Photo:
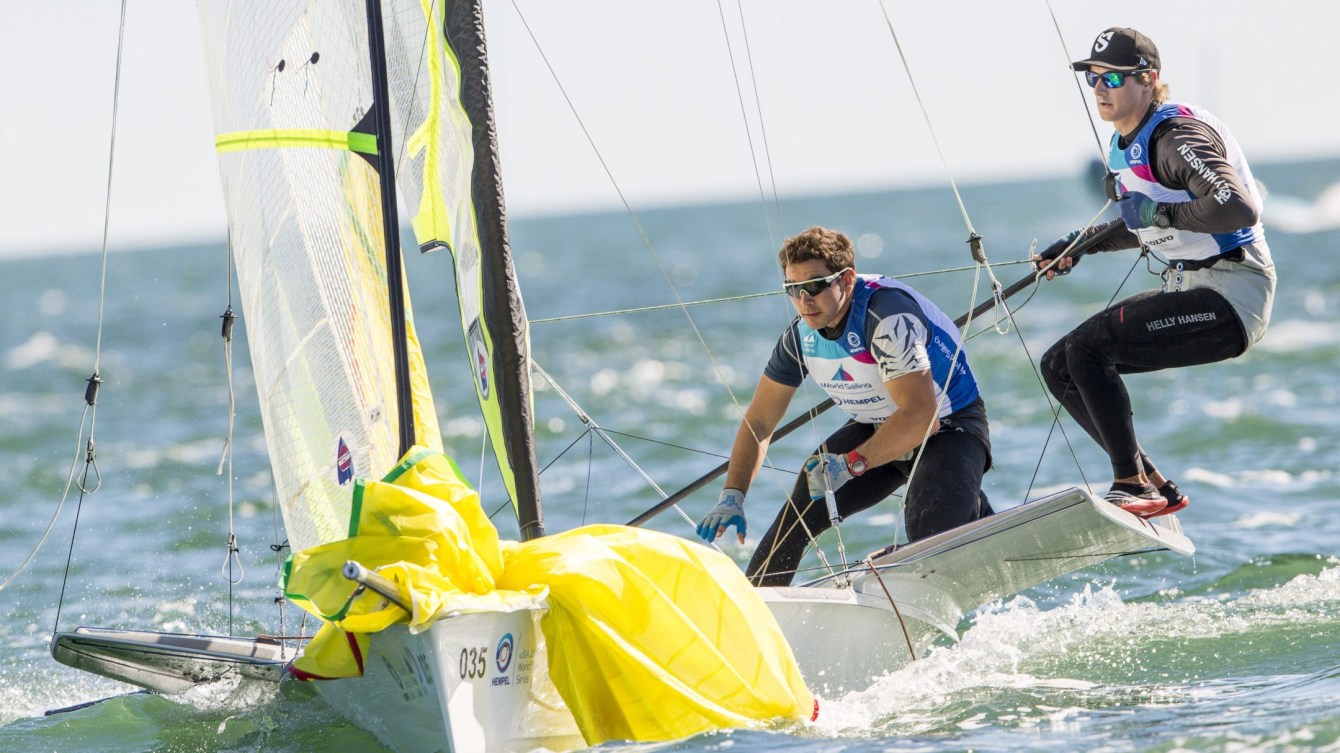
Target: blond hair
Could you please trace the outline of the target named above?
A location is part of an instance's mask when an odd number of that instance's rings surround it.
[[[1153,101],[1155,105],[1161,105],[1167,103],[1170,97],[1170,88],[1163,80],[1161,76],[1156,77],[1149,72],[1139,73],[1137,79],[1141,84],[1148,85],[1152,84],[1153,88]]]

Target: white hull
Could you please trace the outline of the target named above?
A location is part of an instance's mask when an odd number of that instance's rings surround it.
[[[1163,549],[1190,556],[1195,550],[1173,515],[1144,521],[1075,487],[874,557],[878,575],[865,563],[801,587],[760,589],[792,647],[804,677],[813,691],[828,697],[869,687],[875,679],[921,656],[941,634],[957,640],[957,626],[962,617],[983,605],[1068,573],[1124,555]]]
[[[440,619],[429,630],[414,636],[401,624],[371,636],[364,677],[345,680],[318,681],[313,684],[327,702],[394,750],[405,752],[507,753],[545,748],[555,751],[586,747],[575,722],[550,679],[543,636],[538,623],[542,610],[525,610],[508,613],[471,613]]]

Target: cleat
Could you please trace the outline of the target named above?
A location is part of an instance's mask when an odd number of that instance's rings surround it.
[[[1149,484],[1114,483],[1105,496],[1106,501],[1116,505],[1127,512],[1142,518],[1150,517],[1160,513],[1167,505],[1167,500],[1159,490]]]

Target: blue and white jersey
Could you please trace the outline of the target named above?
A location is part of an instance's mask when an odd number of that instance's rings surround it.
[[[976,402],[980,392],[961,345],[959,329],[936,305],[903,283],[882,276],[859,275],[844,330],[837,339],[828,339],[798,318],[778,342],[764,374],[781,384],[796,387],[808,373],[854,421],[870,424],[881,423],[899,409],[884,383],[907,374],[929,370],[935,383],[936,397],[940,404],[939,417],[944,418]]]
[[[1156,181],[1150,160],[1150,140],[1158,126],[1171,118],[1191,118],[1205,123],[1219,135],[1227,151],[1226,158],[1259,211],[1262,206],[1262,200],[1245,157],[1232,134],[1218,118],[1202,108],[1184,104],[1164,104],[1157,107],[1125,149],[1119,147],[1119,134],[1113,134],[1108,160],[1110,168],[1116,174],[1123,191],[1142,193],[1161,203],[1183,203],[1198,198],[1187,191],[1169,188]],[[1247,244],[1261,241],[1265,238],[1262,224],[1258,221],[1256,225],[1230,232],[1210,234],[1170,228],[1146,227],[1134,231],[1143,245],[1173,260],[1200,260],[1214,257]],[[1198,157],[1189,152],[1182,155],[1193,168],[1209,173],[1209,168],[1201,165]],[[1216,196],[1221,204],[1229,199],[1227,195]],[[1231,190],[1223,186],[1220,194],[1226,194]],[[1224,180],[1215,176],[1222,185]]]

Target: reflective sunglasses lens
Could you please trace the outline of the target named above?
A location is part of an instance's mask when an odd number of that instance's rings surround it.
[[[787,294],[795,299],[801,297],[802,292],[810,297],[814,297],[829,287],[843,272],[839,272],[829,276],[801,282],[789,283],[784,283],[784,289]]]
[[[1124,84],[1125,78],[1127,74],[1120,72],[1107,72],[1102,74],[1098,74],[1088,70],[1085,74],[1086,82],[1091,88],[1095,88],[1099,80],[1102,80],[1106,88],[1111,89],[1121,88]]]
[[[785,284],[784,287],[788,295],[794,298],[800,298],[803,293],[813,298],[828,287],[831,281],[822,279],[819,280]]]

